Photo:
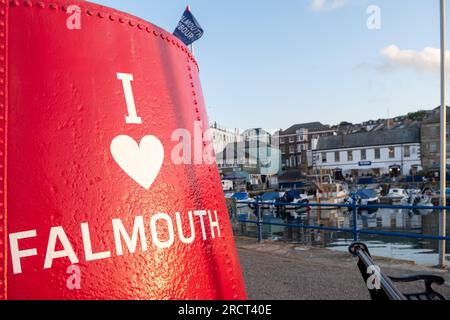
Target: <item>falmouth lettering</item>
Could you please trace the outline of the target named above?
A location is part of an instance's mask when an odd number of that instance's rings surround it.
[[[157,249],[169,249],[178,241],[186,245],[190,245],[196,240],[205,241],[221,237],[218,215],[216,210],[196,210],[183,214],[176,211],[174,220],[169,214],[163,213],[154,214],[148,221],[144,221],[144,216],[136,216],[131,230],[127,230],[121,219],[112,219],[111,226],[113,243],[108,250],[94,253],[95,244],[92,243],[91,230],[89,223],[80,223],[84,257],[77,256],[76,251],[73,247],[63,226],[55,226],[50,229],[47,244],[44,261],[42,261],[42,269],[51,269],[56,259],[65,259],[72,264],[78,264],[82,259],[86,262],[111,258],[113,250],[116,256],[123,256],[125,249],[133,255],[137,250],[139,241],[140,249],[143,253],[153,246]],[[31,246],[33,240],[39,237],[37,230],[29,230],[9,234],[9,244],[12,261],[13,273],[18,274],[22,273],[22,259],[38,259],[38,249]],[[183,222],[188,221],[189,228],[183,228]],[[25,240],[27,244],[25,248],[20,243]],[[165,232],[159,232],[159,227],[164,227]]]

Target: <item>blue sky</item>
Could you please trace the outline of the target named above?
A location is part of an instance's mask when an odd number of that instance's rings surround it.
[[[191,4],[191,9],[205,31],[205,36],[196,43],[196,57],[201,69],[201,79],[210,121],[216,121],[224,127],[235,128],[263,127],[269,129],[286,128],[295,123],[318,121],[328,124],[336,124],[342,121],[358,122],[403,114],[421,109],[430,109],[439,105],[439,74],[438,69],[439,27],[439,0],[247,0],[243,1],[233,0],[167,0],[163,1],[143,0],[94,0],[99,3],[136,15],[172,32],[187,4]],[[381,30],[369,30],[366,25],[369,15],[366,11],[369,5],[377,5],[381,11]],[[450,8],[447,13],[450,26]]]

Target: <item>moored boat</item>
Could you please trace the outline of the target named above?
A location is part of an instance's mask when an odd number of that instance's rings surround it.
[[[391,203],[396,202],[407,202],[407,200],[409,197],[409,196],[405,189],[399,188],[391,188],[386,196],[382,197],[383,200],[387,200],[391,202]]]
[[[239,208],[247,207],[249,201],[251,201],[254,199],[249,198],[249,194],[246,192],[236,192],[238,193],[234,193],[231,197],[232,199],[236,200],[236,207]]]
[[[348,203],[352,203],[353,202],[353,198],[356,199],[358,205],[375,205],[380,203],[380,199],[378,195],[376,190],[372,189],[360,189],[353,193],[351,198],[349,198]]]

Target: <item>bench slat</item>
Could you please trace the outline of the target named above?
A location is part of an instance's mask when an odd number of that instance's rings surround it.
[[[380,288],[376,289],[376,288],[371,289],[368,287],[369,292],[373,300],[445,300],[445,297],[433,290],[432,284],[442,285],[445,281],[442,277],[431,275],[419,275],[399,278],[397,277],[388,277],[381,270],[375,275],[379,278],[380,284]],[[360,242],[356,242],[349,246],[349,251],[353,256],[358,257],[358,261],[357,265],[366,284],[370,276],[374,275],[369,272],[369,266],[373,271],[375,264],[366,245]],[[403,293],[396,287],[395,282],[412,282],[423,281],[425,282],[425,292],[408,294]]]

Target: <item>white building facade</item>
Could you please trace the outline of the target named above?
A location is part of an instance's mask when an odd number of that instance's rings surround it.
[[[385,174],[400,175],[409,175],[421,170],[420,129],[416,127],[387,130],[321,138],[318,143],[317,149],[313,151],[313,157],[315,157],[316,169],[328,169],[334,171],[341,171],[343,175],[362,176],[370,175],[377,176]]]
[[[277,175],[281,170],[281,154],[279,149],[263,143],[258,144],[245,142],[241,142],[239,143],[231,143],[220,153],[216,154],[217,164],[220,169],[235,168],[241,167],[243,168],[250,169],[251,173],[266,175]]]
[[[316,148],[318,139],[322,136],[332,135],[335,131],[328,126],[318,122],[296,124],[285,130],[281,130],[279,133],[279,143],[282,156],[282,162],[285,169],[291,169],[295,170],[299,169],[305,172],[312,166],[311,150]]]
[[[214,149],[215,153],[217,154],[221,152],[225,149],[228,144],[232,143],[241,142],[241,136],[238,129],[230,130],[223,128],[219,127],[216,122],[210,126],[209,132],[212,137],[213,141]]]

